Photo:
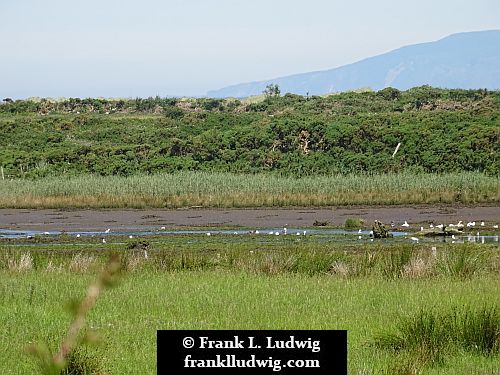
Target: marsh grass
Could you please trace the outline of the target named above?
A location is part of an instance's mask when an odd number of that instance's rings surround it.
[[[78,349],[73,351],[68,357],[66,367],[57,375],[107,375],[108,373],[103,367],[101,362],[97,354],[88,349],[84,347],[79,347]]]
[[[403,318],[398,324],[396,333],[387,333],[376,336],[373,343],[376,347],[391,350],[397,353],[405,352],[419,364],[432,366],[444,363],[446,355],[452,354],[455,349],[469,351],[482,356],[494,356],[498,354],[500,346],[500,313],[497,306],[488,306],[480,308],[466,306],[462,308],[452,308],[451,312],[441,312],[421,310],[417,313]]]
[[[454,334],[453,339],[459,346],[468,351],[476,352],[482,355],[495,355],[499,353],[500,349],[500,312],[497,306],[489,308],[484,308],[473,311],[469,309],[461,311],[454,310],[452,314],[448,318],[450,322],[448,329]]]
[[[87,255],[82,253],[78,253],[74,255],[73,256],[69,265],[69,270],[73,272],[86,272],[90,270],[94,266],[95,262],[95,257],[92,255]]]
[[[19,272],[25,272],[33,269],[33,259],[32,255],[28,252],[29,253],[23,253],[18,260],[14,259],[8,259],[7,263],[8,265],[8,269],[12,271]]]
[[[414,256],[415,250],[412,248],[405,247],[394,251],[390,251],[387,255],[382,258],[381,267],[382,274],[387,278],[392,279],[399,278],[403,276],[408,268],[410,262]]]
[[[55,273],[64,269],[84,274],[93,273],[103,265],[103,255],[108,255],[115,251],[120,251],[122,269],[129,272],[140,271],[166,272],[208,270],[242,270],[253,273],[275,275],[291,273],[309,275],[327,274],[332,277],[359,278],[371,276],[382,277],[388,280],[405,279],[421,279],[439,277],[449,277],[457,279],[466,279],[481,274],[490,274],[499,275],[500,255],[494,245],[464,244],[439,244],[436,251],[431,250],[427,244],[377,243],[366,244],[361,247],[352,244],[324,243],[303,239],[299,242],[291,241],[287,238],[277,238],[267,243],[227,243],[224,236],[212,237],[209,243],[189,240],[186,236],[173,237],[166,241],[137,241],[107,248],[97,245],[62,250],[58,245],[31,248],[29,253],[19,253],[15,247],[10,246],[0,247],[0,268],[12,272],[29,272],[40,270]]]
[[[411,257],[410,261],[403,266],[402,275],[403,277],[412,278],[419,278],[428,276],[432,275],[434,263],[431,258],[426,258],[419,256]]]
[[[463,246],[465,247],[453,248],[446,252],[441,252],[439,261],[437,263],[440,273],[457,278],[465,278],[473,276],[475,274],[484,270],[485,259],[484,258],[485,254],[481,250]]]
[[[16,179],[12,180],[0,180],[0,208],[62,208],[66,207],[119,208],[136,208],[159,207],[175,208],[190,206],[217,207],[272,207],[295,206],[376,205],[449,203],[484,203],[500,201],[499,178],[478,173],[432,174],[414,174],[410,173],[367,175],[339,175],[296,178],[262,174],[249,175],[213,172],[181,172],[173,174],[139,175],[127,177],[111,176],[103,177],[92,175],[73,177],[48,177],[35,180]]]

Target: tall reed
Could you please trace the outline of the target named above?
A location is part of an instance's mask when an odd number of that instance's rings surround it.
[[[128,177],[111,176],[105,177],[93,175],[73,177],[50,177],[34,180],[17,179],[0,181],[0,207],[35,208],[87,207],[100,208],[127,208],[165,207],[172,208],[191,206],[218,207],[270,207],[293,206],[374,205],[453,203],[500,203],[500,178],[479,173],[433,174],[414,174],[410,173],[369,175],[337,175],[296,178],[262,174],[254,175],[243,175],[227,173],[197,172],[180,172],[173,174],[139,175]]]

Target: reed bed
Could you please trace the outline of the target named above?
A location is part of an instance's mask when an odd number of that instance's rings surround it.
[[[409,173],[370,175],[339,175],[296,178],[261,174],[253,175],[207,172],[180,172],[173,174],[139,175],[129,177],[88,175],[75,177],[58,176],[33,180],[17,179],[0,181],[0,207],[9,208],[175,208],[191,206],[216,207],[263,207],[308,206],[314,207],[348,205],[386,205],[456,203],[471,204],[500,202],[500,178],[479,173],[433,174],[417,174]]]

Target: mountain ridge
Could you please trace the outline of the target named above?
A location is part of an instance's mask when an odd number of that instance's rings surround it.
[[[391,51],[331,69],[289,75],[266,80],[249,82],[227,86],[217,90],[208,91],[207,97],[245,97],[260,94],[268,84],[279,84],[282,93],[288,92],[304,95],[318,95],[369,87],[375,90],[392,87],[404,90],[416,86],[427,85],[450,88],[479,88],[496,89],[500,88],[500,30],[488,30],[452,34],[436,41],[403,46]]]

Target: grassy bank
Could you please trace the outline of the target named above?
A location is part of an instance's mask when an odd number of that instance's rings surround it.
[[[464,281],[446,279],[417,281],[405,279],[393,281],[377,278],[363,278],[350,281],[325,275],[309,276],[293,274],[283,274],[272,277],[244,272],[183,271],[170,273],[137,273],[126,276],[117,288],[106,292],[88,318],[88,327],[98,332],[103,342],[97,346],[84,347],[79,352],[83,362],[110,374],[155,373],[156,329],[347,329],[349,333],[349,359],[350,373],[391,373],[406,360],[387,350],[381,350],[369,344],[381,333],[395,330],[394,323],[404,316],[411,316],[420,309],[432,309],[447,312],[458,306],[490,306],[499,303],[496,292],[500,286],[498,278],[486,276]],[[54,351],[71,319],[62,302],[81,297],[92,276],[70,272],[29,272],[19,275],[1,271],[0,276],[2,295],[1,311],[2,321],[0,368],[3,374],[36,373],[36,363],[22,352],[25,347],[32,342],[47,341]],[[488,373],[499,366],[498,355],[486,356],[476,353],[446,351],[444,365],[416,368],[426,373],[452,374]]]
[[[494,373],[500,361],[497,346],[489,351],[468,349],[471,342],[493,342],[500,331],[498,320],[500,263],[497,249],[493,246],[437,244],[434,251],[429,245],[375,244],[361,248],[351,245],[325,245],[312,242],[289,243],[285,241],[259,246],[252,244],[228,245],[183,239],[163,243],[136,243],[75,249],[65,246],[18,248],[3,245],[0,249],[0,344],[0,371],[4,374],[35,373],[37,368],[34,359],[21,353],[29,343],[44,342],[55,352],[71,318],[66,307],[69,302],[82,298],[88,285],[105,262],[108,253],[120,251],[123,270],[117,286],[104,292],[87,318],[86,332],[96,332],[101,338],[99,345],[81,346],[77,351],[76,362],[103,374],[155,373],[156,329],[348,329],[349,374],[453,374]],[[426,334],[411,333],[416,322],[422,321],[423,317],[428,320],[455,317],[452,328],[477,321],[473,336],[457,346],[442,346],[437,363],[424,350],[406,350],[403,344],[416,341]],[[430,333],[438,340],[447,340],[460,330],[450,331],[443,338],[438,327]],[[482,310],[491,314],[481,320]],[[481,322],[489,323],[483,330]]]
[[[35,180],[17,179],[0,181],[0,208],[63,208],[67,207],[112,208],[174,208],[192,206],[215,207],[261,207],[359,205],[387,205],[453,203],[500,203],[500,178],[479,173],[433,174],[417,174],[407,173],[372,175],[323,176],[296,178],[258,174],[252,175],[200,172],[180,172],[173,174],[143,175],[126,177],[112,176],[105,177],[90,175],[75,177],[49,177]]]

